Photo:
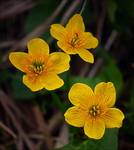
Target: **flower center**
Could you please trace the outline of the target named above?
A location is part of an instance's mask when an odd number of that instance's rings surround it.
[[[34,61],[30,67],[30,70],[36,74],[38,75],[41,74],[44,70],[44,63],[39,61]]]
[[[77,33],[76,32],[71,40],[70,44],[73,48],[74,47],[79,43],[79,38]]]
[[[95,117],[100,114],[100,107],[97,105],[92,105],[94,106],[90,107],[89,112],[90,115],[94,117]]]

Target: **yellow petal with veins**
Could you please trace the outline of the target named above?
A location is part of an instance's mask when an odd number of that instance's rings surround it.
[[[27,75],[24,75],[23,78],[23,82],[30,90],[34,92],[40,90],[44,88],[44,80],[42,80],[42,78],[40,76],[38,77],[35,76],[31,77]]]
[[[105,103],[108,107],[112,107],[115,103],[116,97],[116,93],[115,88],[112,82],[104,83],[106,82],[102,82],[98,84],[97,84],[94,91],[95,95],[101,98],[102,99],[102,103]]]
[[[72,16],[66,26],[67,31],[72,31],[76,32],[79,31],[84,32],[85,28],[85,26],[81,15],[79,14],[74,14],[76,15]]]
[[[59,24],[53,24],[52,26],[51,24],[50,32],[53,37],[58,40],[63,40],[65,37],[67,33],[66,29],[61,25]]]
[[[123,112],[116,108],[109,108],[107,112],[105,113],[103,117],[107,128],[113,128],[117,127],[118,128],[122,126],[122,122],[124,118],[124,114],[122,113]]]
[[[101,139],[103,137],[105,130],[105,124],[103,120],[99,118],[88,118],[90,119],[86,120],[84,127],[84,131],[86,135],[90,138],[97,139]]]
[[[86,119],[88,115],[88,113],[80,108],[76,106],[69,108],[65,113],[64,115],[65,117],[66,122],[70,124],[71,125],[78,127],[83,127]]]
[[[69,44],[62,41],[58,41],[57,44],[65,53],[70,54],[76,54],[77,51],[75,50],[77,49],[73,49],[70,45],[69,47]]]
[[[92,52],[91,54],[88,50],[84,49],[78,49],[77,51],[79,56],[85,61],[90,63],[94,63],[94,55],[93,57]]]
[[[45,77],[44,75],[44,87],[48,90],[54,90],[60,88],[62,85],[63,87],[64,82],[58,75],[51,73],[47,73]]]
[[[38,55],[49,55],[49,47],[47,43],[43,40],[39,38],[37,38],[30,40],[28,43],[28,50],[29,54]]]
[[[27,71],[26,70],[26,66],[30,65],[29,64],[28,54],[23,52],[11,52],[9,55],[9,59],[10,61],[15,67],[23,72]]]
[[[28,75],[24,75],[23,78],[23,83],[29,88],[33,91],[37,91],[42,89],[44,88],[48,90],[54,90],[61,87],[64,83],[62,79],[59,77],[58,76],[58,75],[50,73],[46,73],[48,74],[36,76],[30,77]]]
[[[80,37],[82,45],[85,49],[96,48],[98,45],[98,39],[93,36],[90,32],[84,32],[83,35],[82,33]]]
[[[48,68],[47,71],[50,72],[57,73],[58,74],[66,71],[69,70],[70,66],[69,64],[70,60],[70,56],[69,55],[62,52],[53,52],[55,53],[51,53],[47,64]]]
[[[79,106],[84,108],[88,108],[91,104],[92,105],[93,98],[91,98],[95,95],[94,94],[91,88],[85,84],[81,83],[77,83],[73,85],[70,90],[68,95],[69,97],[70,102],[74,105]]]

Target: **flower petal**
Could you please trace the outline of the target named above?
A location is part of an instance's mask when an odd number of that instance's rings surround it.
[[[82,105],[84,109],[85,108],[89,107],[90,103],[92,103],[92,98],[94,94],[91,88],[85,84],[81,83],[77,83],[73,85],[70,90],[68,95],[69,97],[70,102],[74,105],[79,106],[79,104],[82,108]]]
[[[81,43],[84,43],[82,44],[85,49],[96,48],[98,45],[98,39],[93,36],[92,33],[88,32],[83,32],[85,33],[81,34],[80,39],[81,39]]]
[[[9,59],[10,61],[15,67],[23,72],[27,71],[26,70],[26,66],[29,64],[28,55],[28,54],[23,52],[11,52],[9,55]]]
[[[58,41],[57,44],[59,47],[60,48],[66,53],[69,54],[76,54],[76,49],[73,49],[70,45],[69,47],[69,43],[68,45],[67,43],[62,41]]]
[[[70,66],[69,64],[70,60],[70,56],[69,55],[62,52],[53,52],[55,53],[51,53],[47,64],[48,68],[47,71],[50,72],[58,74],[64,72],[68,70]]]
[[[88,118],[90,119],[86,120],[84,127],[84,131],[86,135],[90,138],[97,139],[101,139],[103,137],[105,130],[105,124],[103,120],[99,118]]]
[[[102,82],[98,84],[97,84],[95,88],[94,93],[98,96],[102,98],[104,104],[104,101],[108,107],[112,107],[115,103],[116,97],[116,93],[115,88],[112,82],[104,83],[106,82]]]
[[[30,90],[34,92],[37,91],[38,91],[44,88],[44,82],[41,77],[31,77],[27,75],[24,75],[23,78],[23,82]]]
[[[91,54],[88,50],[84,49],[80,49],[77,51],[79,56],[85,61],[90,63],[94,63],[94,58],[92,54],[92,52]]]
[[[88,113],[87,113],[80,108],[75,106],[70,108],[64,113],[66,114],[64,114],[66,122],[73,126],[78,127],[83,127],[85,122],[86,116],[87,118]]]
[[[65,37],[67,32],[66,31],[66,30],[62,25],[58,24],[53,24],[52,26],[51,24],[50,32],[53,37],[58,40],[63,40]]]
[[[85,29],[85,27],[82,16],[79,14],[74,14],[76,15],[72,16],[66,26],[66,29],[69,31],[73,31],[71,30],[76,31],[84,31]]]
[[[30,40],[28,43],[28,48],[29,54],[34,54],[45,55],[49,55],[49,47],[47,43],[43,40],[39,38],[37,38]]]
[[[109,128],[113,128],[117,127],[118,128],[122,126],[122,122],[124,118],[124,116],[123,112],[116,108],[109,108],[105,115],[103,117],[105,121],[106,127]]]
[[[60,88],[64,83],[64,82],[58,75],[49,73],[45,75],[47,76],[44,77],[44,87],[48,90],[54,90]]]
[[[29,88],[33,91],[38,91],[44,88],[46,88],[48,90],[54,90],[61,87],[64,83],[62,79],[59,78],[56,74],[48,73],[47,74],[43,74],[38,76],[33,76],[33,77],[26,75],[23,76],[23,83]]]

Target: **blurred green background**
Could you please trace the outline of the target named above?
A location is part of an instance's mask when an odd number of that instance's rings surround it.
[[[1,0],[0,3],[0,150],[43,150],[59,148],[61,150],[118,150],[134,150],[134,144],[133,140],[134,136],[134,57],[133,53],[134,33],[134,0],[129,0],[125,1],[121,0],[53,0],[7,0],[9,1]],[[22,83],[22,73],[12,66],[8,59],[8,56],[11,51],[27,51],[26,42],[35,37],[41,37],[49,43],[51,52],[59,51],[55,41],[50,35],[50,25],[54,23],[60,23],[65,25],[71,16],[81,12],[86,26],[86,31],[92,32],[99,40],[99,46],[94,50],[90,50],[95,55],[95,63],[91,65],[83,61],[76,55],[71,57],[71,69],[61,75],[65,82],[64,86],[54,91],[49,91],[43,90],[33,93]],[[100,81],[110,81],[114,83],[117,93],[117,99],[116,106],[122,110],[126,116],[122,128],[118,130],[116,129],[107,130],[103,139],[96,141],[87,138],[81,129],[72,127],[68,125],[64,122],[63,114],[70,105],[67,94],[73,83],[80,82],[87,84],[93,87]]]

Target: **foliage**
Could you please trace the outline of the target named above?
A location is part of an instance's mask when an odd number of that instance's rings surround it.
[[[133,43],[134,39],[133,35],[134,17],[134,0],[129,0],[125,1],[121,0],[104,0],[100,1],[88,0],[83,10],[82,14],[86,29],[86,31],[92,32],[94,37],[100,37],[97,49],[91,51],[95,58],[94,64],[89,65],[78,58],[78,56],[72,56],[70,70],[59,75],[61,79],[63,79],[65,84],[60,88],[54,91],[43,90],[36,92],[31,92],[22,82],[22,76],[25,75],[12,66],[8,59],[8,55],[12,50],[21,51],[27,51],[25,45],[20,43],[25,41],[30,34],[31,37],[41,37],[49,43],[50,48],[50,52],[59,51],[56,41],[50,35],[50,25],[54,23],[62,23],[63,26],[69,19],[73,15],[80,12],[82,2],[87,1],[85,0],[75,2],[71,0],[67,0],[64,6],[58,15],[51,20],[50,18],[62,1],[41,0],[37,1],[33,0],[20,1],[13,0],[9,1],[1,1],[0,26],[0,105],[0,149],[18,149],[19,145],[22,145],[23,149],[29,149],[30,142],[39,147],[38,149],[47,149],[49,138],[47,131],[57,140],[61,139],[61,134],[62,132],[67,139],[68,144],[57,150],[117,150],[132,149],[131,145],[133,144],[134,132],[134,80],[133,71],[134,67],[133,58]],[[94,88],[96,84],[103,81],[108,82],[113,82],[116,88],[117,100],[115,105],[123,111],[126,117],[122,127],[119,131],[116,129],[107,129],[104,137],[100,140],[93,140],[85,137],[81,129],[67,125],[68,129],[68,134],[61,128],[64,123],[64,113],[71,105],[68,99],[68,93],[73,84],[79,82],[84,83]],[[96,63],[101,58],[102,63],[97,70],[96,74],[91,77],[90,76],[91,71],[95,69]],[[38,29],[42,24],[45,25],[45,32],[42,30],[38,35]],[[113,31],[117,31],[117,36],[111,39],[111,34]],[[111,43],[110,48],[105,48],[109,39]],[[6,131],[1,124],[2,123],[10,129]],[[16,140],[13,133],[16,135],[19,140]],[[46,124],[47,129],[43,127],[45,122]],[[63,116],[58,117],[59,114]],[[40,108],[39,112],[37,108]],[[41,142],[41,148],[39,145]]]
[[[88,150],[89,148],[93,150],[108,150],[106,149],[113,150],[117,150],[118,146],[118,142],[117,137],[118,130],[116,129],[109,129],[108,131],[108,128],[104,136],[101,140],[95,141],[90,139],[86,140],[83,142],[79,144],[77,143],[78,144],[74,143],[71,143],[60,149],[56,149],[59,150]],[[109,146],[110,144],[110,148]]]

